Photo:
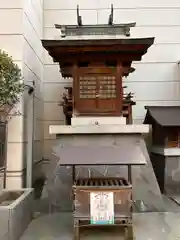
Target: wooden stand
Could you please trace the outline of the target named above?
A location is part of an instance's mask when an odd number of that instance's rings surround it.
[[[83,227],[97,227],[101,226],[110,227],[115,227],[120,226],[124,228],[125,234],[126,239],[133,239],[129,238],[130,232],[132,228],[132,186],[129,181],[127,181],[123,178],[110,178],[105,177],[101,178],[97,178],[79,179],[74,181],[73,189],[74,197],[74,207],[73,205],[74,213],[74,240],[80,240],[80,229]],[[104,193],[102,194],[109,193],[113,193],[114,203],[114,222],[111,224],[91,224],[91,203],[90,199],[91,193]],[[129,176],[131,180],[131,173]]]

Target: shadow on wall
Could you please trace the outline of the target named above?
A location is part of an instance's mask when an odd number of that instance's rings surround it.
[[[149,154],[151,149],[152,143],[152,128],[150,125],[150,132],[147,134],[143,134],[143,137],[145,141]]]
[[[42,191],[45,183],[46,179],[45,177],[41,177],[41,178],[36,179],[34,182],[32,187],[34,188],[34,195],[35,199],[37,199],[41,198]]]

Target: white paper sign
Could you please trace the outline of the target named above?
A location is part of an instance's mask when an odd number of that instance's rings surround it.
[[[90,195],[90,208],[91,220],[91,224],[114,224],[114,197],[113,192],[91,192]]]

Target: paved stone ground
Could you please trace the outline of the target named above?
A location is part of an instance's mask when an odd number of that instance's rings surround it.
[[[72,221],[72,214],[68,213],[55,213],[53,214],[45,215],[38,218],[32,221],[28,228],[24,233],[20,240],[72,240],[73,238]],[[96,229],[97,230],[91,231],[87,230],[82,232],[81,236],[81,240],[99,240],[101,239],[106,240],[110,240],[113,236],[113,240],[122,240],[124,239],[122,230],[121,229],[117,229],[114,231],[108,231],[107,229],[103,229],[103,231],[100,231]]]
[[[41,215],[32,221],[28,228],[24,233],[20,240],[73,240],[72,217],[72,213],[57,213],[49,214],[47,204],[41,200],[36,200],[35,207],[35,212],[40,211]],[[119,239],[117,240],[122,240],[124,239],[122,230],[120,228],[115,231],[107,231],[107,229],[103,229],[103,231],[97,231],[87,230],[83,232],[81,236],[81,240],[101,240],[99,239],[108,240],[112,239],[114,240]],[[151,232],[152,224],[150,226],[147,220],[149,217],[149,221],[154,222],[154,218],[156,217],[158,222],[164,222],[164,221],[157,213],[153,215],[148,213],[146,214],[137,215],[135,215],[137,223],[141,222],[146,224],[145,228],[148,228],[148,232]],[[179,213],[178,217],[180,220],[180,208],[175,202],[164,196],[164,202],[166,206],[166,211],[173,213]],[[142,228],[136,229],[137,234],[142,235],[143,231]],[[170,214],[170,219],[174,219],[174,214]],[[146,232],[145,235],[143,233],[144,238],[146,236]],[[146,238],[143,239],[141,235],[141,239],[145,240]],[[166,240],[164,239],[156,239],[159,240]],[[154,238],[150,240],[157,240]]]

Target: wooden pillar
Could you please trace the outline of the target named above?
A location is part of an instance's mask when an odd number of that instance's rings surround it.
[[[128,165],[128,180],[131,185],[132,183],[132,169],[131,165]]]
[[[120,83],[120,88],[116,88],[116,93],[118,97],[119,95],[120,99],[121,104],[119,104],[119,108],[118,111],[120,114],[121,116],[123,113],[123,94],[122,79],[123,69],[122,64],[119,60],[117,63],[116,72],[116,81],[118,81],[119,79]]]
[[[72,117],[75,117],[77,115],[76,110],[76,102],[75,98],[76,100],[77,90],[79,85],[78,84],[78,66],[76,62],[75,62],[73,67],[73,71],[71,72],[73,72],[72,77],[73,75],[73,81],[72,96]]]

